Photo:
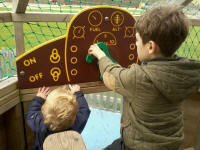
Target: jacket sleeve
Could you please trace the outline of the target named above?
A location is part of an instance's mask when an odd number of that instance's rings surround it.
[[[72,128],[74,130],[80,133],[81,133],[84,128],[86,124],[90,114],[90,110],[86,100],[82,91],[79,91],[75,93],[76,97],[76,99],[79,105],[79,109],[77,114],[76,117],[75,122]]]
[[[136,84],[136,68],[135,64],[131,65],[131,67],[129,68],[125,68],[118,64],[113,63],[109,58],[105,56],[99,60],[99,66],[100,72],[103,77],[105,85],[110,84],[108,83],[106,84],[105,82],[111,82],[111,80],[105,80],[105,78],[104,78],[106,74],[110,74],[114,79],[114,84],[112,84],[114,87],[110,89],[113,90],[124,96],[131,96],[135,90]]]
[[[40,132],[46,128],[46,126],[44,124],[42,115],[41,110],[41,108],[44,102],[44,99],[40,97],[36,97],[38,96],[34,97],[32,101],[29,105],[29,106],[28,110],[25,116],[26,121],[28,125],[34,133],[35,132]]]

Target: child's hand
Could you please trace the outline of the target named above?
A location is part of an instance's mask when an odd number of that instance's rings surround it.
[[[36,96],[43,98],[45,101],[47,97],[50,92],[51,92],[50,89],[43,86],[43,87],[38,89],[38,92]]]
[[[69,89],[70,93],[74,95],[74,93],[80,91],[80,86],[76,84],[74,85],[70,85],[69,83]]]
[[[98,60],[105,56],[106,56],[104,52],[101,50],[97,44],[92,44],[94,45],[91,45],[88,51],[88,54],[91,55],[95,56]]]

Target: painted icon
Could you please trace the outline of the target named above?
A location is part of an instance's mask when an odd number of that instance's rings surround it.
[[[103,17],[101,12],[97,10],[93,10],[95,11],[91,11],[88,17],[88,21],[90,24],[90,25],[94,26],[98,26],[102,23]]]
[[[75,26],[77,27],[73,26],[74,30],[73,31],[73,39],[77,38],[81,38],[85,39],[85,26]]]
[[[53,67],[50,72],[51,76],[52,76],[54,81],[58,81],[59,79],[59,77],[61,73],[61,69],[58,67]]]
[[[127,38],[135,37],[134,36],[134,27],[128,26],[126,26],[125,29],[125,33],[124,37]]]
[[[124,21],[124,17],[123,13],[119,11],[114,11],[116,12],[112,13],[111,20],[112,25],[115,26],[121,26],[122,25]]]
[[[52,52],[50,56],[50,61],[53,63],[58,63],[60,60],[60,56],[57,49],[55,47],[52,51]]]

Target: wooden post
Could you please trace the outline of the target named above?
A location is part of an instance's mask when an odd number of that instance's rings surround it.
[[[23,125],[23,120],[21,104],[19,103],[14,107],[3,114],[4,118],[5,127],[6,137],[7,141],[6,150],[25,150],[24,130]]]
[[[24,53],[25,51],[24,40],[23,27],[23,23],[19,22],[15,22],[14,25],[15,36],[16,50],[16,55],[18,56]]]
[[[3,23],[8,22],[12,22],[12,20],[11,13],[9,12],[0,12],[0,22],[5,22]]]
[[[28,126],[26,122],[25,123],[25,128],[26,138],[27,146],[27,150],[33,150],[35,140],[35,136],[33,131],[31,131],[31,130]],[[27,113],[28,107],[30,103],[30,101],[28,102],[23,102],[24,114],[25,115]]]
[[[24,53],[25,52],[24,39],[23,24],[22,22],[14,22],[15,39],[16,47],[16,55],[18,56]],[[29,0],[13,0],[13,7],[12,12],[17,13],[25,13],[27,5],[28,5]]]
[[[25,128],[24,123],[25,125],[24,116],[24,112],[22,103],[19,103],[15,108],[8,111],[7,113],[9,117],[6,117],[7,128],[8,138],[10,140],[8,140],[10,144],[8,144],[10,150],[11,149],[16,149],[16,148],[20,150],[26,149],[26,141]],[[18,56],[24,53],[25,52],[24,37],[23,26],[23,22],[14,22],[15,41],[16,47],[16,56]],[[29,0],[13,0],[13,7],[12,12],[15,13],[25,13]],[[13,124],[14,121],[18,122],[18,124],[16,123]],[[21,144],[21,145],[17,143],[20,142]],[[15,138],[18,137],[20,138]],[[14,146],[15,144],[15,148]]]
[[[191,0],[177,0],[177,2],[176,0],[174,4],[183,6],[184,7],[185,7],[191,2],[193,1]]]
[[[5,150],[6,148],[6,130],[4,122],[3,115],[0,115],[0,148],[1,150]]]
[[[181,5],[185,7],[186,6],[191,2],[193,1],[191,0],[184,0]]]
[[[14,77],[0,82],[0,150],[24,150],[25,148],[24,132],[23,123],[23,115],[21,105],[19,99],[19,91],[17,88],[17,81],[16,77]]]
[[[13,0],[13,6],[12,11],[16,13],[24,13],[28,4],[29,0]]]

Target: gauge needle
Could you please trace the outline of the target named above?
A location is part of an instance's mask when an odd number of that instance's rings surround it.
[[[91,16],[95,19],[93,20],[96,20],[96,17],[95,16]]]

